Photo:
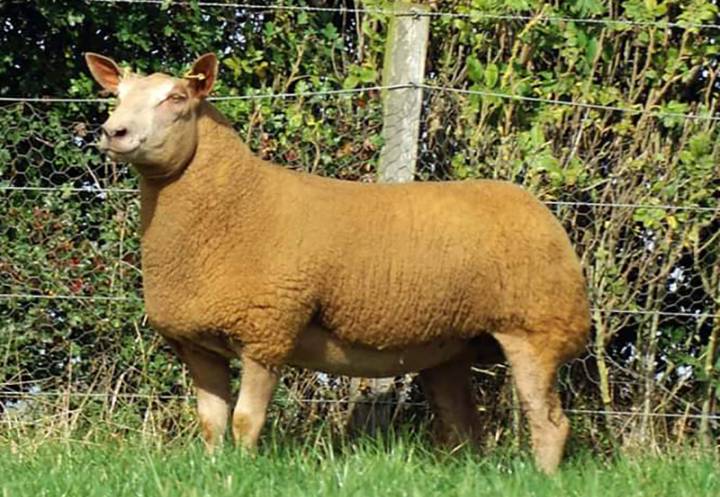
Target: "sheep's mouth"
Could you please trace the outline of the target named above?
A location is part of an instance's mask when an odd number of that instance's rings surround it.
[[[110,157],[114,159],[125,159],[129,157],[135,153],[138,149],[139,145],[127,149],[125,148],[109,147],[105,150]]]
[[[141,144],[133,144],[128,147],[119,146],[112,144],[110,144],[103,140],[101,140],[97,145],[100,150],[108,155],[111,159],[116,160],[126,160],[134,154],[139,148]]]

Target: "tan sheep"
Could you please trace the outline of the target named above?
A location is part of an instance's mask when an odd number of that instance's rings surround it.
[[[153,327],[164,336],[187,365],[197,388],[199,416],[206,446],[212,450],[223,438],[231,406],[229,359],[240,355],[243,361],[242,383],[231,426],[235,440],[246,447],[255,447],[281,367],[286,364],[345,375],[384,376],[419,371],[424,390],[450,440],[472,436],[476,411],[470,384],[470,364],[496,339],[510,364],[530,424],[536,461],[544,471],[554,471],[561,458],[569,427],[555,387],[557,366],[583,351],[589,328],[588,300],[582,270],[564,230],[546,207],[519,187],[499,180],[391,185],[345,182],[291,171],[256,158],[220,113],[206,100],[216,78],[217,59],[212,53],[200,57],[182,79],[158,73],[146,76],[122,72],[112,60],[96,54],[85,55],[90,71],[102,86],[120,97],[116,108],[104,124],[100,147],[115,159],[132,163],[140,173],[143,281],[146,312]]]

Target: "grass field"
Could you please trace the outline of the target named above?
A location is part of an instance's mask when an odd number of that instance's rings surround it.
[[[334,496],[554,496],[613,497],[650,496],[695,497],[720,495],[720,466],[713,456],[680,451],[671,456],[622,457],[610,460],[587,454],[577,454],[568,458],[558,475],[548,478],[535,471],[529,459],[518,452],[482,456],[468,451],[451,455],[429,448],[424,442],[402,437],[384,443],[374,440],[361,440],[331,449],[329,442],[321,440],[313,444],[267,442],[259,454],[253,457],[228,447],[211,458],[207,457],[199,443],[175,444],[163,447],[145,442],[129,440],[101,443],[70,441],[51,441],[0,445],[0,496],[5,497],[78,496],[218,496]]]

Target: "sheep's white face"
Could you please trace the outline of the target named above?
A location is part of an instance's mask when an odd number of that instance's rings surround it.
[[[213,54],[208,54],[198,59],[186,78],[175,78],[165,74],[158,73],[146,76],[122,72],[113,60],[94,54],[86,54],[87,63],[95,79],[106,89],[118,96],[116,107],[102,127],[102,135],[98,145],[114,159],[132,163],[145,177],[158,178],[171,176],[189,162],[197,144],[197,128],[196,121],[198,105],[209,92],[214,82],[217,69],[217,60]]]

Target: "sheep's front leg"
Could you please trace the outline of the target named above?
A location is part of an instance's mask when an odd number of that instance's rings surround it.
[[[222,442],[225,433],[230,412],[231,399],[230,378],[230,370],[228,360],[220,355],[201,349],[182,344],[174,340],[167,340],[181,359],[188,367],[197,391],[197,398],[198,414],[203,437],[208,452],[213,452]]]
[[[255,449],[261,431],[266,419],[267,408],[278,380],[278,373],[244,354],[242,358],[243,363],[240,392],[233,416],[233,434],[235,443],[251,450]]]

